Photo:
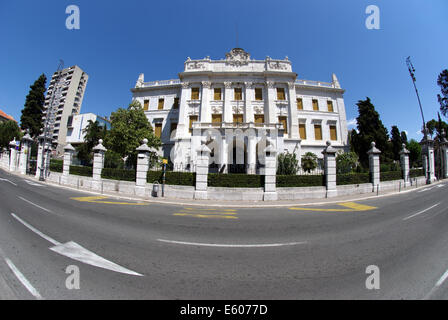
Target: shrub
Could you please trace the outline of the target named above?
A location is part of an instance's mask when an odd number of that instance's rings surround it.
[[[387,172],[380,172],[380,181],[387,181],[398,180],[402,179],[402,172],[400,171],[391,171]]]
[[[278,156],[277,173],[279,175],[294,175],[298,172],[299,166],[298,161],[296,157],[296,154],[292,153],[293,154],[287,153],[283,153]]]
[[[276,175],[276,183],[277,187],[304,187],[321,186],[325,186],[325,175]]]
[[[165,184],[170,185],[195,186],[195,173],[189,172],[175,172],[167,171],[165,177]],[[161,185],[162,183],[163,171],[147,171],[147,183],[153,183],[157,180]]]
[[[336,157],[336,163],[337,173],[340,174],[344,174],[349,173],[353,171],[357,168],[359,162],[359,158],[355,152],[350,152],[346,153],[342,152],[343,153],[338,153]]]
[[[70,168],[69,173],[73,175],[76,175],[90,177],[93,175],[93,169],[92,167],[82,166],[75,166],[71,165]]]
[[[226,174],[208,173],[208,186],[213,187],[249,188],[259,188],[264,187],[264,175],[233,174]]]
[[[311,172],[312,170],[316,169],[318,164],[317,160],[317,156],[313,153],[312,152],[308,152],[303,156],[302,157],[302,161],[301,166],[303,170],[307,172]]]
[[[369,173],[349,173],[345,174],[337,174],[336,179],[337,186],[338,185],[342,185],[357,184],[368,183],[371,181]]]
[[[50,159],[50,171],[53,172],[63,172],[63,160],[54,159]]]
[[[424,170],[422,169],[411,169],[409,173],[409,176],[412,178],[423,176],[425,176]]]
[[[134,170],[117,169],[111,168],[103,168],[101,173],[101,177],[107,179],[117,180],[128,181],[136,181],[136,171]]]

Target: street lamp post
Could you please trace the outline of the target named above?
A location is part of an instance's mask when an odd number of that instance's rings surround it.
[[[423,132],[424,136],[423,141],[428,142],[428,132],[426,127],[426,123],[424,117],[422,106],[417,87],[416,86],[415,69],[410,59],[410,57],[406,58],[406,63],[411,77],[413,82],[414,87],[417,97],[421,113],[423,124]],[[429,174],[430,166],[430,155],[429,146],[427,146],[426,149],[427,154],[426,161],[427,161],[426,166],[426,183],[429,184],[431,183],[430,172]]]

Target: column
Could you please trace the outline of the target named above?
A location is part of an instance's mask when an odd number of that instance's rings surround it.
[[[21,152],[20,159],[20,173],[22,174],[26,174],[27,172],[30,154],[31,152],[31,144],[33,140],[30,136],[29,133],[25,133],[27,134],[22,138]]]
[[[99,144],[92,149],[94,153],[93,166],[93,174],[92,189],[95,190],[101,190],[102,188],[101,174],[104,164],[104,156],[107,149],[102,145],[103,141],[102,139],[99,139]]]
[[[197,148],[196,177],[196,185],[194,197],[196,199],[207,199],[207,181],[209,165],[209,158],[211,150],[204,144],[201,144],[199,148]]]
[[[409,162],[409,156],[410,152],[406,149],[406,145],[404,144],[402,144],[402,149],[399,154],[400,154],[400,162],[402,170],[404,183],[404,187],[406,187],[410,182],[410,178],[409,173],[410,169]]]
[[[263,200],[266,201],[274,201],[278,199],[278,195],[276,191],[276,175],[277,165],[276,160],[277,152],[275,148],[271,143],[265,150],[265,184]]]
[[[447,179],[448,177],[448,140],[446,139],[444,129],[442,132],[442,141],[440,145],[441,145],[442,159],[442,169],[443,167],[442,175],[443,179]]]
[[[61,184],[67,184],[68,182],[68,178],[70,170],[70,167],[72,164],[73,155],[75,151],[75,149],[71,144],[67,144],[64,148],[63,167],[63,171],[61,179]]]
[[[231,102],[233,97],[232,88],[232,83],[227,81],[223,83],[225,88],[224,91],[224,96],[223,117],[223,122],[231,123],[233,122],[233,118]]]
[[[201,106],[200,113],[200,122],[203,122],[208,123],[212,122],[211,118],[210,105],[210,98],[211,82],[207,81],[203,81],[202,84]]]
[[[298,119],[297,106],[296,98],[295,83],[293,82],[288,82],[289,94],[289,119],[290,128],[288,128],[289,137],[295,139],[299,139]]]
[[[327,189],[326,196],[328,198],[337,196],[336,181],[336,156],[337,150],[332,147],[330,141],[327,141],[327,146],[322,153],[324,156],[325,178],[326,180],[326,191]]]
[[[188,111],[187,113],[188,107],[188,101],[191,95],[191,91],[190,86],[188,82],[182,82],[181,85],[181,91],[179,111],[179,118],[176,133],[176,138],[181,138],[186,136],[188,132],[188,124],[189,126],[188,117]]]
[[[16,159],[17,155],[16,144],[15,137],[14,140],[9,143],[10,151],[9,167],[9,171],[15,171],[16,169]]]
[[[431,184],[431,183],[436,180],[434,171],[435,167],[434,158],[434,142],[431,138],[427,137],[425,137],[420,143],[422,146],[422,150],[423,166],[425,169],[426,182],[427,184]]]
[[[257,140],[255,128],[253,128],[254,124],[251,124],[249,128],[248,130],[247,128],[247,140],[248,138],[247,155],[248,169],[247,173],[250,174],[256,174],[256,148]]]
[[[254,96],[253,83],[251,82],[245,82],[245,106],[243,120],[245,123],[254,122],[254,118],[252,105],[252,101],[253,101],[255,97]]]
[[[381,151],[377,149],[374,142],[371,143],[371,148],[367,153],[369,156],[369,165],[371,176],[371,181],[374,189],[376,187],[380,184],[380,164],[379,157],[381,153]]]
[[[143,144],[136,149],[138,153],[137,163],[136,178],[136,183],[135,192],[137,196],[145,196],[145,189],[147,182],[147,173],[149,168],[150,154],[151,150],[147,144],[149,139],[143,139]]]
[[[276,98],[277,100],[276,93],[275,82],[271,81],[266,81],[266,88],[267,88],[264,101],[265,101],[265,123],[277,123],[279,119],[276,119],[276,102],[275,104]]]

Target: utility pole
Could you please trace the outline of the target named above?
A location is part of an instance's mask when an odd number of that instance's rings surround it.
[[[413,82],[414,87],[417,97],[421,113],[423,124],[424,141],[428,141],[428,132],[426,128],[426,123],[425,121],[422,107],[421,102],[418,91],[416,86],[415,69],[411,61],[410,57],[406,58],[406,63],[411,77]],[[426,166],[428,172],[430,169],[430,154],[428,146],[426,149],[427,153],[427,161]],[[430,179],[430,175],[427,171],[426,177],[427,175],[427,184],[431,183]]]
[[[51,101],[46,113],[45,124],[44,122],[43,142],[42,155],[40,171],[39,181],[45,181],[45,164],[46,166],[45,156],[47,144],[47,137],[50,131],[49,126],[53,124],[54,120],[52,118],[50,124],[50,117],[53,118],[54,114],[54,105],[55,93],[57,89],[59,89],[58,85],[64,65],[63,60],[60,60],[56,73],[57,74],[51,95]],[[49,155],[47,153],[47,158]],[[50,142],[51,144],[51,137]]]

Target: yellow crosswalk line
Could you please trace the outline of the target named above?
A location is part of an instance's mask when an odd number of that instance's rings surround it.
[[[70,199],[82,202],[95,203],[106,204],[125,205],[149,205],[146,203],[135,203],[125,202],[107,201],[103,201],[101,200],[106,199],[109,197],[103,196],[92,196],[88,197],[74,197],[70,198]]]
[[[347,207],[345,209],[339,208],[326,209],[320,208],[308,208],[292,207],[288,209],[292,210],[305,211],[326,212],[353,212],[366,211],[370,210],[377,209],[377,207],[369,206],[360,204],[353,202],[346,202],[342,203],[338,203],[339,206]]]
[[[175,213],[172,215],[179,216],[188,216],[200,218],[215,218],[232,219],[237,219],[239,218],[234,216],[220,215],[206,215],[202,214],[184,213]]]

